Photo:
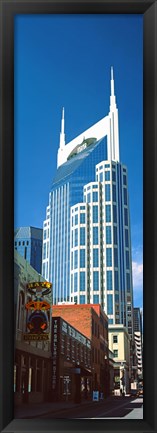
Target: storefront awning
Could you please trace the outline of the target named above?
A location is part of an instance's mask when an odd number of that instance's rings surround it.
[[[81,366],[78,366],[71,369],[71,371],[72,373],[77,374],[78,374],[84,377],[87,376],[92,376],[92,375],[91,371]]]

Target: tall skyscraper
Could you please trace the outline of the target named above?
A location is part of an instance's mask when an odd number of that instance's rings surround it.
[[[53,303],[60,301],[73,301],[79,303],[100,303],[107,314],[111,323],[123,323],[128,329],[129,334],[132,335],[133,309],[132,270],[131,247],[127,169],[120,161],[118,113],[114,89],[113,67],[111,69],[111,90],[109,114],[69,143],[65,145],[64,120],[64,108],[62,115],[60,139],[60,144],[58,152],[58,167],[49,197],[49,203],[43,228],[44,232],[43,251],[43,276],[53,283]]]
[[[42,229],[34,227],[20,227],[15,230],[14,235],[14,247],[22,257],[24,257],[31,266],[39,273],[41,273],[42,263],[42,249],[43,231]]]

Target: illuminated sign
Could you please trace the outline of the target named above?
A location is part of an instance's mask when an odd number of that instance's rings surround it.
[[[53,354],[52,367],[52,389],[54,390],[56,389],[57,381],[57,354],[58,336],[58,324],[56,319],[55,318],[53,325],[53,341],[52,350]]]
[[[44,281],[45,282],[40,282],[41,281],[37,282],[32,282],[27,284],[27,287],[28,289],[33,288],[31,289],[36,288],[50,288],[52,287],[52,283]]]
[[[41,301],[32,301],[28,302],[25,306],[26,309],[35,310],[47,310],[51,308],[50,304],[46,301],[45,300]]]
[[[44,340],[48,340],[49,336],[48,331],[49,333],[50,319],[50,311],[51,307],[50,303],[43,298],[51,292],[52,284],[46,281],[40,281],[38,282],[31,282],[27,284],[27,289],[31,295],[33,295],[31,300],[26,303],[25,307],[28,311],[26,322],[26,325],[29,333],[24,335],[24,340],[30,340],[28,341],[37,340],[37,341]]]

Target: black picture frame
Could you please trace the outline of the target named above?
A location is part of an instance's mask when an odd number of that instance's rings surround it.
[[[152,432],[157,431],[157,379],[156,371],[157,359],[157,340],[156,336],[157,326],[157,223],[157,190],[156,186],[157,174],[157,34],[157,0],[126,0],[76,1],[31,0],[23,1],[1,0],[0,8],[1,28],[0,50],[1,56],[1,106],[0,117],[1,121],[0,172],[0,226],[1,230],[0,253],[0,335],[1,348],[0,353],[1,362],[0,375],[0,431],[5,432],[25,432],[44,431],[60,432],[67,431],[78,432],[90,431],[95,432],[99,431]],[[144,78],[144,191],[144,420],[94,420],[86,419],[70,420],[66,419],[46,420],[39,419],[15,420],[13,410],[13,365],[14,343],[13,331],[14,327],[14,313],[13,309],[14,303],[13,254],[14,212],[14,53],[14,15],[19,14],[44,14],[47,13],[78,13],[143,14],[144,28],[144,51],[143,56]]]

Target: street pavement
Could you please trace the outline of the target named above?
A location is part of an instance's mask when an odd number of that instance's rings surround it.
[[[84,418],[96,419],[100,418],[111,419],[143,419],[143,397],[133,398],[129,396],[123,397],[112,396],[107,398],[102,401],[98,402],[88,401],[83,401],[79,404],[71,402],[41,403],[29,405],[30,404],[24,404],[18,407],[15,407],[14,416],[17,419],[21,418],[26,419],[34,418],[51,419],[65,419]]]

